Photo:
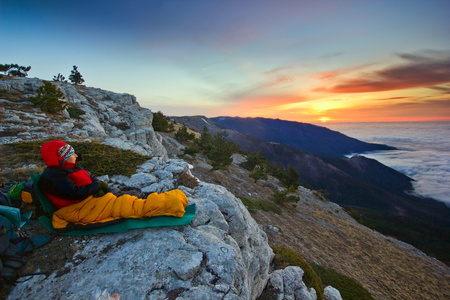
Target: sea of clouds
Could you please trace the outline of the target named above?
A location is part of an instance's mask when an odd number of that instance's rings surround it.
[[[397,122],[395,123],[330,123],[325,125],[325,127],[366,142],[386,144],[400,149],[396,151],[380,151],[363,154],[364,156],[375,159],[384,164],[410,177],[416,181],[412,183],[416,194],[430,197],[444,202],[450,207],[450,122]]]

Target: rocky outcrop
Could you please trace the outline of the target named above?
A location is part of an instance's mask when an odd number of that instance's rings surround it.
[[[73,139],[100,140],[106,144],[124,149],[128,149],[144,155],[167,156],[167,152],[161,143],[161,138],[151,127],[153,116],[151,111],[140,107],[134,96],[127,94],[120,94],[95,88],[90,88],[82,86],[76,86],[61,82],[53,82],[64,94],[70,108],[75,108],[84,113],[72,119],[67,109],[59,114],[52,114],[43,112],[29,101],[29,98],[35,96],[38,88],[43,85],[43,81],[37,78],[13,78],[0,80],[0,116],[4,120],[0,129],[0,144],[51,137],[63,136],[67,140]]]
[[[78,243],[79,249],[72,260],[68,262],[63,270],[57,270],[49,276],[37,276],[17,286],[10,295],[10,299],[50,298],[55,299],[89,299],[106,290],[112,294],[117,293],[121,299],[171,299],[175,295],[182,299],[254,299],[263,291],[269,275],[269,266],[274,254],[268,244],[266,234],[253,219],[241,202],[224,188],[217,185],[202,183],[193,188],[181,186],[177,183],[177,177],[183,173],[190,177],[189,166],[185,161],[159,158],[150,159],[140,167],[137,174],[131,177],[120,176],[104,177],[114,188],[125,189],[136,188],[149,191],[154,187],[161,192],[177,187],[183,190],[187,195],[190,203],[196,203],[197,213],[190,226],[171,227],[136,230],[126,233],[102,235],[88,241]],[[146,178],[146,183],[140,178]]]

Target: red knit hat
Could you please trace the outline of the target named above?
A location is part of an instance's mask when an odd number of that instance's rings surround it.
[[[64,142],[56,140],[57,141],[52,141],[44,143],[41,147],[40,150],[43,159],[47,166],[52,167],[59,167],[63,166],[65,160],[71,156],[74,152],[74,148]]]

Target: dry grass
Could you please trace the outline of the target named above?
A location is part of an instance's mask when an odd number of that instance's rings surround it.
[[[187,128],[187,130],[188,134],[189,134],[193,133],[197,139],[200,138],[201,134],[196,131],[194,131],[189,128]],[[182,126],[182,124],[174,123],[173,122],[174,128],[174,132],[178,132],[178,131]]]
[[[450,283],[449,268],[442,263],[435,261],[412,252],[410,248],[402,246],[391,239],[368,229],[351,220],[344,218],[340,214],[332,213],[327,209],[316,203],[308,203],[300,202],[296,209],[287,209],[283,211],[282,217],[264,212],[259,212],[254,216],[258,223],[265,225],[275,224],[282,230],[283,234],[268,233],[271,243],[291,248],[300,253],[306,260],[335,270],[347,276],[355,279],[369,291],[375,299],[447,299],[450,294]]]

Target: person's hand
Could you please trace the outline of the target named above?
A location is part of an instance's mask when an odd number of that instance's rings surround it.
[[[105,195],[108,191],[109,186],[108,183],[107,183],[103,181],[98,181],[98,182],[100,186],[100,190],[95,193],[94,196],[95,197],[101,197]]]
[[[103,181],[98,181],[100,185],[102,191],[103,190],[106,194],[107,189],[108,191],[109,185],[109,184]]]
[[[96,192],[93,196],[97,198],[101,197],[105,195],[105,193],[101,188],[100,190]]]

